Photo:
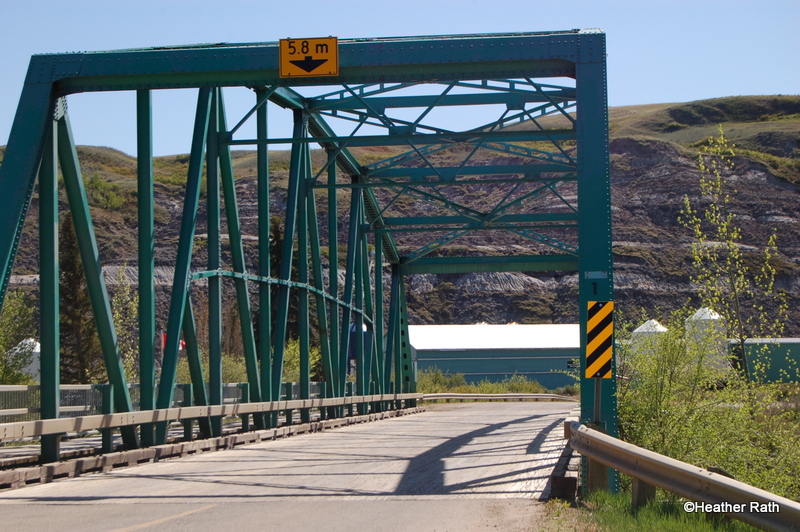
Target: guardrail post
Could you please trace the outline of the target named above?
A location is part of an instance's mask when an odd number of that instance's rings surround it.
[[[354,394],[354,383],[349,381],[346,385],[346,396],[351,398]],[[350,418],[354,415],[354,411],[353,404],[351,403],[347,405],[347,414]]]
[[[113,383],[102,385],[102,414],[106,415],[114,413],[114,405],[113,403],[114,397],[113,393],[114,387]],[[114,452],[113,437],[113,428],[105,428],[101,430],[102,437],[101,452],[105,454]]]
[[[293,387],[291,382],[283,382],[281,388],[282,398],[290,402],[293,398]],[[285,424],[290,426],[293,422],[293,411],[290,409],[284,411],[285,417]]]
[[[633,476],[632,491],[632,508],[635,510],[645,505],[650,501],[655,499],[656,491],[656,487],[641,480]]]
[[[181,407],[191,407],[193,402],[192,389],[192,384],[182,384],[179,385],[183,392],[183,399],[181,403]],[[183,439],[186,441],[192,441],[193,437],[193,429],[194,419],[186,419],[182,421],[184,429],[184,434]]]
[[[374,401],[369,403],[369,413],[374,413],[382,411],[379,401]],[[369,389],[368,391],[369,395],[377,395],[377,383],[373,381],[369,383]]]
[[[244,382],[237,385],[241,392],[240,402],[242,403],[246,402],[249,397],[249,382]],[[241,432],[246,432],[250,431],[249,424],[250,415],[245,413],[240,415],[241,421]]]
[[[586,488],[587,492],[602,491],[609,491],[608,472],[608,467],[596,461],[584,456],[587,466],[587,484]],[[595,430],[605,433],[605,427],[598,423],[587,423],[586,426]]]
[[[301,382],[300,388],[299,399],[307,400],[311,398],[310,387],[310,383],[305,387]],[[301,423],[309,423],[311,420],[311,408],[305,408],[300,410],[301,419]]]
[[[327,395],[326,390],[327,386],[327,382],[320,382],[320,388],[318,396],[319,399],[325,399]],[[321,406],[318,408],[319,416],[319,420],[322,421],[326,419],[327,408]]]
[[[608,467],[592,459],[587,459],[587,492],[602,491],[608,491]]]

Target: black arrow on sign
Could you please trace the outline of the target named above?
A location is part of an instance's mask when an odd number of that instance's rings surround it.
[[[304,60],[298,60],[290,61],[290,63],[298,67],[308,73],[310,73],[317,69],[320,66],[328,61],[328,59],[313,59],[312,56],[305,56]]]

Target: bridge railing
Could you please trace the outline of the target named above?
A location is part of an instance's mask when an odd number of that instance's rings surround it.
[[[0,423],[7,423],[40,420],[40,410],[38,406],[40,402],[40,385],[0,385]],[[87,385],[60,385],[60,418],[103,414],[103,390],[106,384]],[[242,383],[223,383],[223,399],[225,404],[242,402]],[[285,383],[281,398],[290,399],[299,398],[300,390],[300,383]],[[139,384],[133,383],[128,386],[134,409],[139,409]],[[177,385],[174,392],[173,406],[180,406],[184,404],[184,385]],[[321,387],[319,383],[311,383],[310,394],[312,398],[320,396]]]
[[[556,394],[507,393],[501,394],[472,394],[450,393],[425,393],[422,398],[423,401],[437,401],[442,400],[449,401],[453,400],[462,401],[524,401],[528,400],[535,401],[563,401],[578,402],[578,398]]]
[[[221,416],[242,416],[251,414],[354,405],[354,404],[412,401],[421,399],[423,394],[411,393],[391,394],[288,400],[252,403],[241,403],[205,406],[193,406],[112,414],[84,416],[75,418],[62,418],[0,424],[0,441],[23,439],[27,437],[80,432],[97,429],[111,429],[144,424],[188,420]]]
[[[573,449],[589,460],[589,489],[600,487],[595,479],[608,478],[604,470],[606,466],[633,477],[633,507],[638,507],[655,497],[655,488],[658,487],[687,499],[686,511],[702,510],[708,513],[722,513],[757,527],[769,530],[800,530],[800,503],[787,499],[736,480],[642,448],[615,438],[576,422],[565,422],[565,436]]]

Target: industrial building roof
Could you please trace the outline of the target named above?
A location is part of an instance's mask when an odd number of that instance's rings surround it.
[[[524,325],[516,324],[494,325],[481,323],[472,325],[409,325],[410,344],[417,350],[479,350],[502,349],[577,349],[580,345],[578,324],[544,324]]]

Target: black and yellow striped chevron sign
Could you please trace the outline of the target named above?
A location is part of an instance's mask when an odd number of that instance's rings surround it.
[[[585,378],[612,378],[613,334],[613,317],[614,301],[589,301],[588,306],[587,331],[586,364]]]

